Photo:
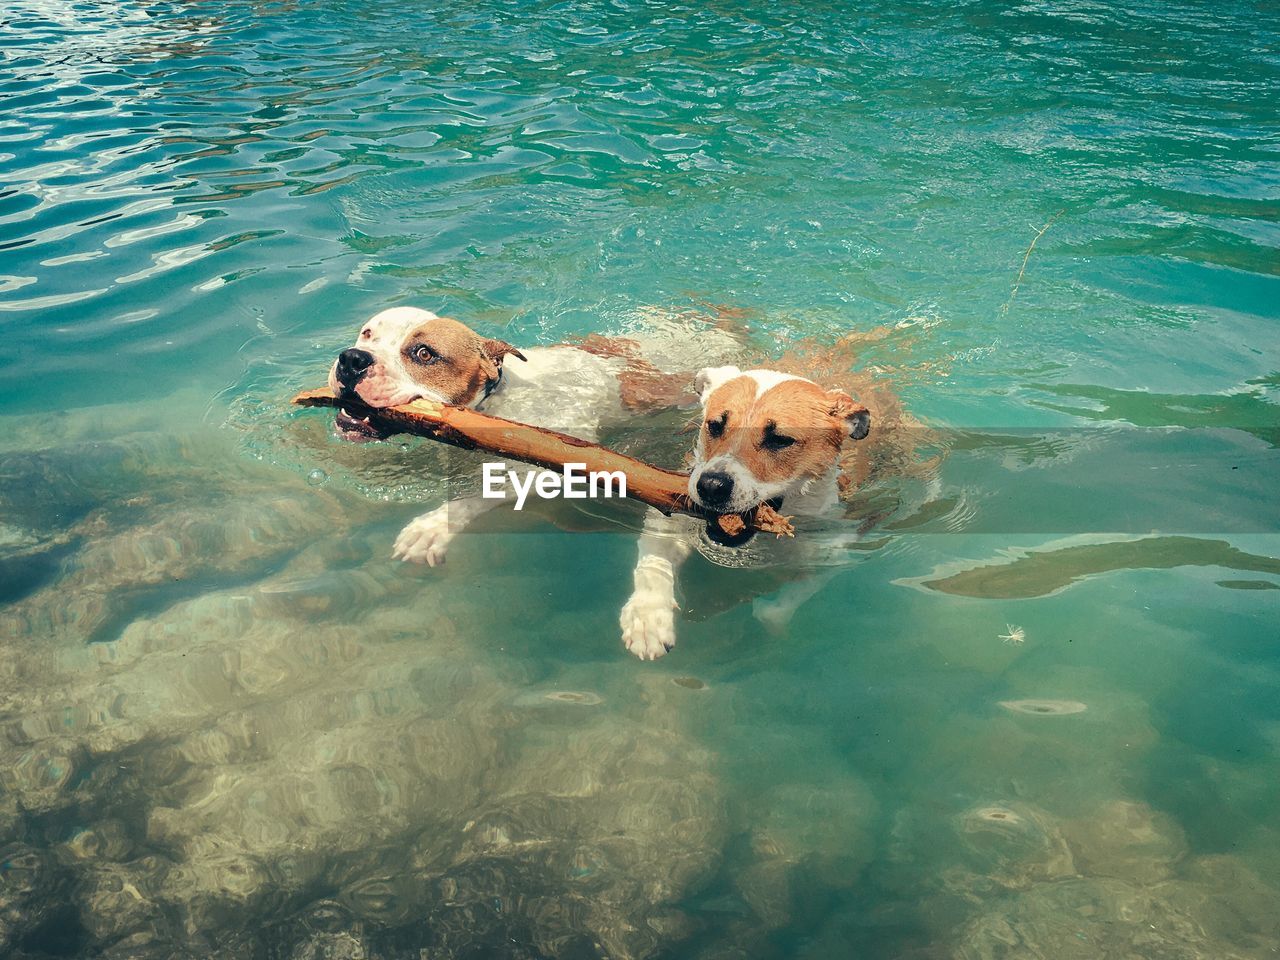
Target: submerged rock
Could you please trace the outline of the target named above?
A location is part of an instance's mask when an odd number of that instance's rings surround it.
[[[87,760],[85,748],[72,739],[65,737],[51,737],[34,743],[29,743],[7,753],[0,753],[5,760],[0,769],[0,787],[18,797],[24,809],[29,812],[46,812],[70,802],[70,792]]]
[[[24,843],[10,843],[0,849],[0,956],[24,939],[32,936],[65,907],[66,886],[50,856],[44,851]]]
[[[96,943],[109,944],[140,934],[150,934],[155,938],[167,925],[161,906],[151,897],[151,890],[155,885],[155,865],[152,861],[135,864],[101,863],[91,864],[85,875],[77,898],[81,923]]]
[[[59,577],[0,612],[0,825],[9,830],[11,867],[0,877],[0,938],[17,943],[73,905],[74,953],[122,958],[269,956],[274,960],[392,955],[471,956],[654,956],[692,934],[696,926],[678,905],[716,870],[727,833],[724,800],[711,757],[685,733],[682,710],[705,709],[710,700],[658,677],[631,711],[596,690],[596,676],[531,679],[486,637],[506,620],[439,578],[420,579],[349,537],[363,515],[341,500],[340,485],[281,484],[184,448],[121,455],[108,468],[111,490],[155,486],[156,496],[122,511],[101,511],[92,534],[71,544]],[[822,862],[822,841],[780,814],[768,831],[789,868]],[[62,825],[48,852],[13,842],[33,831]],[[322,892],[327,906],[306,904]]]
[[[824,897],[832,891],[852,889],[872,854],[869,827],[875,812],[875,801],[865,785],[850,777],[835,777],[827,783],[781,783],[753,797],[750,804],[749,856],[735,871],[735,886],[756,917],[768,928],[781,927],[811,906],[806,902],[816,890]]]
[[[1051,957],[1058,960],[1141,957],[1145,960],[1181,960],[1192,957],[1211,957],[1215,960],[1257,960],[1275,953],[1280,894],[1252,879],[1245,902],[1236,899],[1242,888],[1239,870],[1210,866],[1210,875],[1167,881],[1154,886],[1136,885],[1115,878],[1085,877],[1038,884],[1018,894],[992,903],[988,910],[962,927],[953,954],[964,960],[1012,960],[1024,957]]]
[[[369,954],[363,942],[355,935],[346,931],[337,932],[317,932],[308,934],[304,939],[295,945],[288,955],[288,960],[366,960]]]
[[[76,860],[89,860],[120,861],[125,860],[133,850],[134,845],[124,824],[120,820],[108,819],[78,830],[60,848]]]
[[[1140,884],[1153,883],[1171,876],[1176,865],[1187,853],[1187,844],[1181,829],[1171,817],[1154,810],[1146,804],[1124,800],[1117,800],[1101,807],[1091,815],[1071,820],[1063,826],[1081,872],[1090,876],[1113,877]]]
[[[1028,804],[1007,804],[987,804],[970,809],[960,816],[956,829],[966,854],[966,865],[973,875],[1007,888],[1019,888],[1035,880],[1069,876],[1076,872],[1071,852],[1062,834],[1060,826],[1049,814]]]
[[[1048,879],[1070,877],[1077,870],[1059,821],[1043,809],[1024,802],[990,800],[947,817],[919,808],[904,809],[896,817],[887,851],[884,878],[891,887],[901,887],[901,895],[935,900],[930,909],[945,912],[961,909],[957,904],[970,904]]]

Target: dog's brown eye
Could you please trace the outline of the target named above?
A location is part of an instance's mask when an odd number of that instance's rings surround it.
[[[765,432],[762,441],[762,446],[766,449],[772,451],[779,451],[788,448],[796,443],[796,439],[769,430]]]
[[[725,430],[727,414],[715,420],[711,420],[707,421],[706,426],[708,434],[713,438],[718,438],[722,436]]]
[[[360,334],[360,338],[367,338],[371,336],[372,332],[370,328],[364,328]]]
[[[414,348],[412,352],[413,358],[422,363],[430,363],[438,359],[438,354],[425,344],[421,344]]]

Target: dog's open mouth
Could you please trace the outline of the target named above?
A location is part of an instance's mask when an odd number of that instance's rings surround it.
[[[727,532],[720,522],[721,514],[707,514],[706,535],[711,542],[721,546],[730,547],[739,547],[750,541],[755,535],[757,531],[753,523],[755,517],[756,507],[742,515],[745,521],[736,532],[732,533]],[[764,502],[776,511],[780,509],[783,501],[783,497],[776,497]]]
[[[366,412],[364,416],[358,416],[346,408],[339,408],[335,418],[335,426],[337,434],[343,439],[353,442],[367,442],[385,439],[389,434],[378,425],[372,421],[371,415]]]

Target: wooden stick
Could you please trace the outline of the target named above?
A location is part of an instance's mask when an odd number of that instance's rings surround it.
[[[1007,314],[1019,290],[1030,257],[1039,240],[1062,214],[1067,211],[1065,207],[1055,213],[1036,234],[1026,251],[1018,274],[1008,299],[1002,307],[1000,312],[1002,316]]]
[[[692,501],[687,492],[688,474],[664,470],[600,446],[558,432],[484,414],[473,409],[421,399],[396,407],[369,408],[350,398],[339,399],[327,388],[300,392],[292,401],[295,405],[337,407],[368,416],[393,433],[410,433],[462,448],[484,451],[546,468],[562,468],[569,463],[584,464],[588,471],[619,471],[627,477],[627,495],[669,515],[676,512],[706,518],[707,514]],[[794,536],[794,526],[765,503],[746,516],[726,515],[715,518],[725,533],[733,534],[747,527],[781,536]]]

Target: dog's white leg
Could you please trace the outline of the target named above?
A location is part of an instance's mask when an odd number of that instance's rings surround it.
[[[442,506],[417,517],[404,527],[396,539],[393,549],[393,557],[403,561],[421,563],[434,567],[444,563],[449,543],[465,526],[477,517],[503,501],[499,499],[484,499],[477,496],[448,501]]]
[[[632,595],[623,608],[620,619],[624,646],[641,659],[658,659],[675,645],[674,612],[676,608],[674,589],[675,573],[692,550],[691,523],[687,517],[668,517],[653,509],[647,512],[639,544],[638,559],[634,572],[634,587]]]
[[[835,567],[806,576],[787,584],[771,596],[755,598],[752,603],[752,615],[775,636],[784,633],[796,611],[808,600],[826,586],[839,571]]]

